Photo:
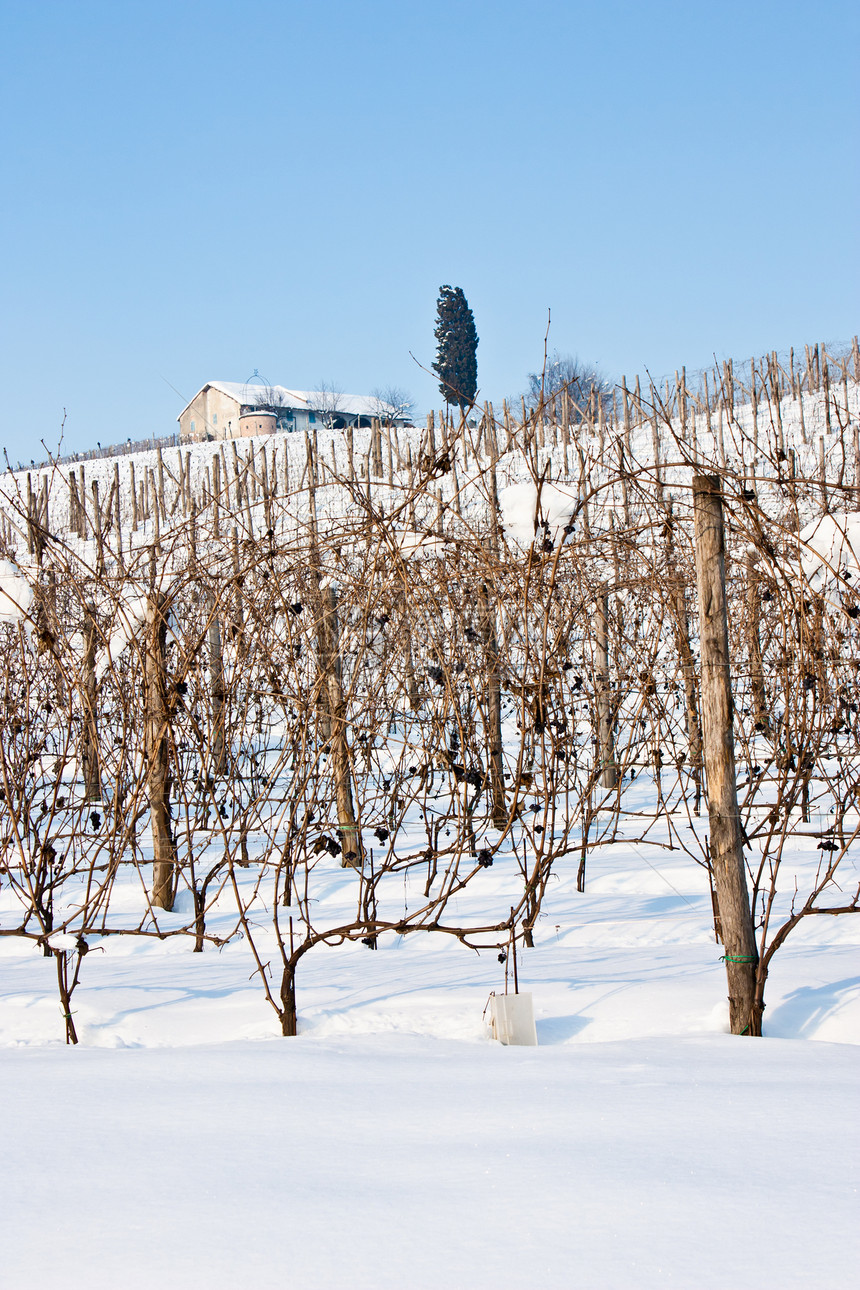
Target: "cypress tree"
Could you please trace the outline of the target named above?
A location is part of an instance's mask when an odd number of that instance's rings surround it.
[[[437,303],[437,324],[434,332],[437,342],[437,353],[433,368],[440,379],[440,391],[447,404],[457,404],[463,410],[472,406],[477,394],[477,364],[476,353],[478,341],[473,315],[461,288],[442,285]]]

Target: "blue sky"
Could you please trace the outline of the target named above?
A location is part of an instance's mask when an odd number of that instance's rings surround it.
[[[328,1],[0,0],[4,200],[0,356],[4,389],[0,445],[25,462],[56,445],[65,408],[67,450],[173,430],[183,400],[208,379],[245,380],[256,367],[268,380],[306,389],[326,379],[353,393],[393,383],[410,389],[424,411],[438,401],[435,384],[409,357],[432,363],[435,297],[442,283],[462,286],[477,318],[480,396],[497,400],[523,389],[527,372],[541,364],[548,307],[553,311],[549,346],[599,363],[609,375],[697,369],[715,353],[739,358],[816,340],[845,341],[858,329],[858,110],[855,56],[860,43],[860,6],[835,0],[696,3],[547,0]]]

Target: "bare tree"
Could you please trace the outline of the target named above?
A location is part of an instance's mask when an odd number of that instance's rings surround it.
[[[343,391],[338,384],[330,380],[323,380],[319,382],[318,389],[309,394],[309,410],[315,414],[327,428],[343,428],[343,413],[345,404]]]
[[[586,419],[595,399],[604,404],[611,401],[613,384],[595,365],[585,363],[576,356],[555,351],[548,357],[542,371],[528,373],[528,386],[524,401],[531,410],[541,408],[552,413],[555,420],[560,420],[562,413],[562,399],[566,397],[569,421],[576,422]]]
[[[411,422],[416,406],[416,400],[408,391],[394,384],[381,387],[375,387],[371,392],[371,396],[374,401],[374,414],[381,422],[389,425],[395,420],[406,420]]]

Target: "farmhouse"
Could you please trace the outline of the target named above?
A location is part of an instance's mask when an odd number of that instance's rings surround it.
[[[369,427],[374,417],[399,426],[410,424],[409,419],[377,397],[346,394],[332,391],[296,391],[277,385],[213,381],[205,384],[178,416],[182,442],[218,440],[284,431],[304,430],[318,426],[341,429],[349,425]]]

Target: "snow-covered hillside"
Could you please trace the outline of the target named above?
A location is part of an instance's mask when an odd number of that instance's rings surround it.
[[[860,388],[855,377],[838,386],[771,400],[719,404],[705,414],[692,399],[681,416],[669,394],[633,408],[627,428],[619,422],[572,424],[568,434],[557,424],[523,423],[494,416],[492,436],[499,488],[540,477],[589,490],[598,488],[619,471],[618,444],[623,447],[626,472],[660,478],[666,489],[688,486],[691,464],[730,470],[751,482],[789,476],[788,453],[796,479],[818,481],[823,473],[838,497],[855,482],[857,466],[854,432],[860,416]],[[120,514],[124,547],[145,546],[155,536],[150,491],[163,493],[159,535],[186,522],[193,500],[203,523],[211,518],[216,484],[220,483],[221,507],[243,534],[258,532],[263,524],[263,455],[272,492],[290,505],[276,510],[280,522],[298,526],[307,520],[307,435],[282,434],[223,443],[198,443],[5,473],[0,494],[18,560],[27,556],[22,514],[26,515],[28,483],[35,498],[45,492],[49,499],[48,528],[65,540],[73,526],[69,474],[90,518],[83,531],[93,540],[93,484],[97,484],[107,534]],[[353,492],[359,481],[383,511],[395,510],[423,476],[421,466],[447,441],[458,444],[452,470],[440,471],[433,479],[433,503],[439,496],[452,526],[481,524],[487,505],[486,469],[490,455],[485,413],[463,429],[454,421],[445,430],[441,413],[431,440],[426,427],[401,428],[390,434],[383,428],[377,469],[373,467],[372,430],[354,428],[351,450],[345,432],[320,425],[314,435],[319,506],[322,514],[339,514],[354,507]],[[249,483],[249,508],[235,506],[236,480]],[[132,486],[147,495],[135,524]],[[428,525],[437,518],[428,500],[422,511]],[[116,480],[118,501],[108,504]],[[609,503],[619,509],[615,489]]]

